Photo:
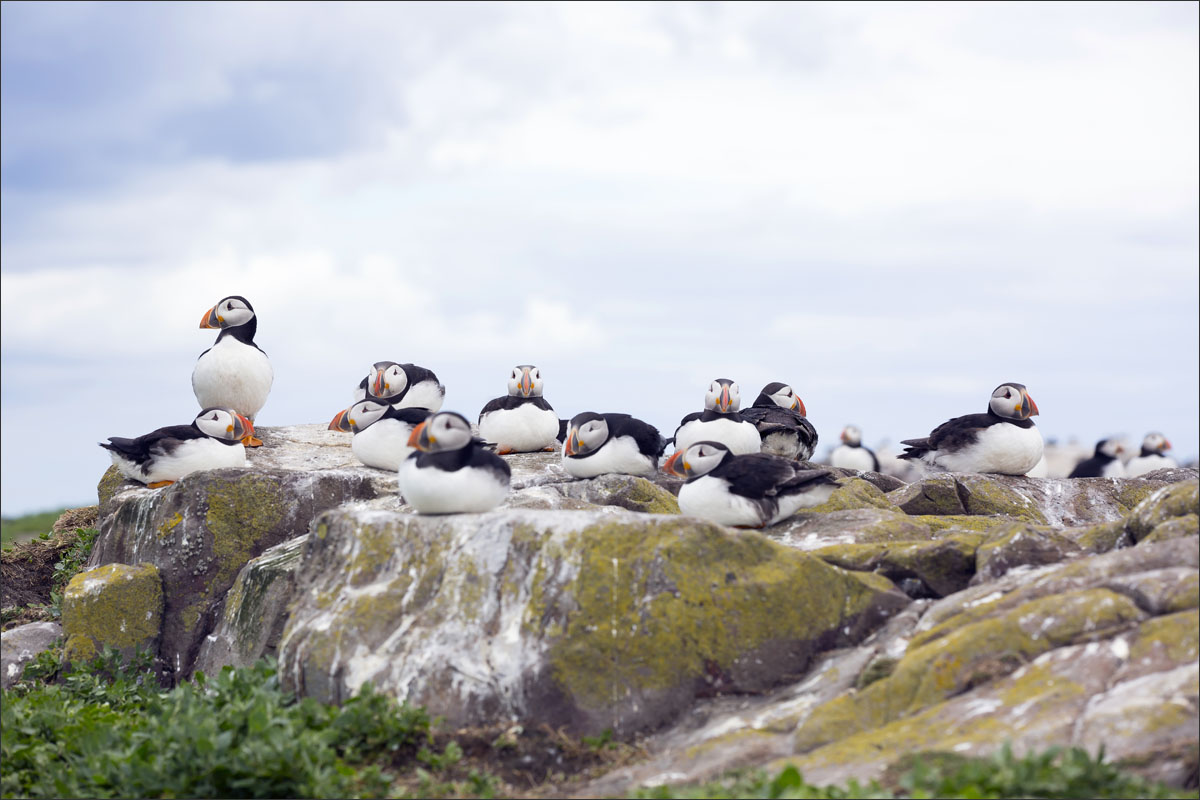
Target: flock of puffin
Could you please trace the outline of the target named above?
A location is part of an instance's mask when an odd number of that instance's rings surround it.
[[[564,470],[579,479],[612,473],[646,476],[660,471],[685,479],[678,496],[681,512],[731,526],[758,527],[774,524],[801,509],[824,503],[838,483],[831,471],[809,467],[818,436],[798,395],[784,383],[768,383],[749,408],[741,409],[738,384],[726,378],[712,381],[702,410],[684,416],[671,439],[630,414],[584,412],[562,421],[543,396],[543,380],[536,365],[519,365],[510,372],[507,395],[488,402],[477,417],[477,435],[466,416],[441,409],[446,390],[432,371],[415,365],[385,361],[376,363],[355,390],[353,403],[334,417],[328,428],[353,434],[352,453],[363,465],[396,472],[400,494],[418,513],[437,514],[486,511],[499,505],[508,494],[511,470],[501,454],[558,450]],[[104,444],[120,474],[155,489],[197,470],[247,466],[245,447],[261,446],[252,422],[266,400],[274,378],[270,361],[254,341],[258,319],[246,298],[230,295],[205,312],[199,327],[220,330],[214,345],[199,356],[192,375],[193,390],[202,410],[190,425],[167,426],[135,439],[113,437]],[[904,458],[931,470],[1026,475],[1042,462],[1043,440],[1032,419],[1039,409],[1022,383],[1003,383],[993,391],[986,412],[957,417],[938,426],[925,438],[906,440]],[[879,460],[862,442],[860,429],[848,425],[830,459],[832,466],[878,472]],[[1100,475],[1121,452],[1105,440],[1071,476]],[[1171,445],[1159,434],[1150,434],[1142,450],[1144,472],[1175,464],[1161,453]],[[672,442],[675,451],[659,465]]]

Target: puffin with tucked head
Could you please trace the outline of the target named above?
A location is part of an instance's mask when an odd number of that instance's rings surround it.
[[[705,411],[690,413],[683,418],[674,435],[675,450],[683,450],[696,442],[705,440],[720,442],[735,455],[758,453],[762,448],[762,438],[757,427],[739,414],[740,400],[740,391],[737,383],[729,379],[722,378],[712,381],[705,395]]]
[[[231,408],[204,408],[190,425],[168,426],[136,438],[110,437],[108,442],[98,444],[110,452],[112,463],[126,478],[146,484],[150,489],[168,485],[195,471],[231,467],[246,467],[247,460],[242,441],[244,437],[253,435],[254,429],[250,420]]]
[[[1101,439],[1096,445],[1093,455],[1078,464],[1067,477],[1071,478],[1096,477],[1115,478],[1126,477],[1124,465],[1120,457],[1125,451],[1124,447],[1120,440],[1115,438]]]
[[[249,301],[240,296],[228,296],[204,313],[199,326],[203,329],[221,329],[214,345],[199,356],[192,374],[192,384],[195,395],[202,408],[222,407],[230,408],[252,421],[265,403],[273,382],[273,371],[267,355],[254,342],[258,319]],[[249,433],[243,443],[247,446],[261,446],[263,442]]]
[[[610,473],[644,476],[652,475],[658,470],[658,461],[665,449],[667,443],[655,427],[627,414],[583,412],[572,418],[568,424],[562,448],[562,467],[571,475],[582,479]]]
[[[862,432],[856,425],[846,425],[840,436],[842,444],[833,450],[830,456],[830,464],[835,467],[851,469],[864,472],[868,471],[880,472],[880,465],[878,459],[873,451],[862,445]]]
[[[358,384],[353,400],[372,399],[385,401],[397,408],[421,408],[433,413],[441,409],[446,389],[431,370],[413,364],[390,361],[381,361],[373,364],[370,373]]]
[[[509,493],[511,473],[509,465],[472,435],[470,424],[466,418],[454,412],[444,411],[432,415],[414,428],[409,438],[409,446],[417,450],[401,463],[398,472],[398,487],[405,501],[421,514],[439,514],[487,511],[499,505]]]
[[[789,385],[779,382],[773,382],[766,385],[755,400],[752,406],[739,412],[743,418],[755,425],[761,438],[761,452],[799,461],[808,461],[814,452],[818,439],[817,430],[807,419],[804,403]]]
[[[508,382],[508,394],[485,403],[478,417],[478,431],[485,442],[496,445],[498,454],[518,452],[555,451],[557,447],[560,425],[556,412],[543,397],[544,384],[538,367],[531,365],[518,365],[512,369]]]
[[[1171,444],[1162,433],[1152,432],[1145,436],[1139,456],[1132,459],[1125,465],[1125,477],[1137,477],[1159,469],[1174,468],[1179,464],[1169,456],[1165,455],[1166,451],[1171,449]]]
[[[395,471],[414,449],[407,444],[413,428],[425,420],[431,413],[425,409],[415,408],[396,408],[385,401],[369,399],[363,399],[354,403],[347,409],[338,413],[329,424],[328,429],[353,432],[352,453],[366,466]]]
[[[734,455],[724,444],[703,440],[675,452],[662,466],[663,472],[687,479],[677,495],[682,514],[704,518],[727,526],[759,528],[775,524],[804,508],[818,505],[828,500],[837,485],[837,479],[827,470],[801,469],[795,462],[764,453]]]
[[[949,420],[933,430],[928,437],[902,441],[906,450],[898,458],[920,461],[928,468],[938,471],[1024,475],[1038,464],[1043,452],[1043,440],[1031,417],[1039,414],[1038,408],[1022,383],[1003,383],[993,391],[986,413],[966,415]]]

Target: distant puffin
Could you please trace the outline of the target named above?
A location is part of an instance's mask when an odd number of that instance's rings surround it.
[[[252,421],[265,403],[273,382],[273,371],[267,356],[253,341],[257,326],[257,317],[249,301],[240,296],[228,296],[204,313],[199,327],[203,329],[221,329],[214,345],[199,356],[192,374],[192,384],[195,396],[202,408],[220,407],[231,408]],[[263,444],[249,432],[243,444],[255,447]]]
[[[1162,433],[1150,432],[1144,438],[1140,454],[1125,465],[1125,477],[1137,477],[1159,469],[1178,467],[1177,461],[1170,457],[1163,454],[1171,448],[1171,444]]]
[[[816,428],[806,419],[806,409],[803,402],[789,385],[773,381],[765,386],[751,407],[740,411],[742,417],[756,426],[761,438],[761,452],[799,461],[808,461],[814,452],[818,439]]]
[[[424,408],[432,413],[441,409],[446,389],[431,370],[413,364],[390,361],[381,361],[373,364],[371,372],[358,384],[353,400],[370,399],[385,400],[396,408]]]
[[[252,421],[232,409],[212,407],[203,409],[191,424],[165,427],[136,438],[110,437],[108,442],[98,444],[109,451],[113,465],[127,478],[144,483],[151,489],[170,484],[195,471],[228,467],[245,467],[247,463],[245,448],[240,445],[243,438],[254,433]]]
[[[847,425],[841,433],[840,438],[843,444],[834,449],[830,456],[830,464],[835,467],[851,469],[864,472],[868,471],[879,472],[880,466],[877,456],[873,451],[861,444],[862,438],[861,430],[856,425]]]
[[[1003,383],[993,391],[986,413],[968,415],[952,419],[935,428],[927,438],[901,441],[907,447],[899,459],[919,460],[934,470],[957,472],[1024,475],[1038,463],[1043,453],[1043,440],[1031,417],[1039,413],[1038,408],[1022,383]]]
[[[508,494],[511,474],[509,465],[499,456],[484,447],[482,442],[472,436],[470,424],[465,417],[454,412],[438,412],[413,428],[408,444],[417,450],[401,463],[398,472],[398,487],[405,501],[422,514],[438,514],[487,511],[499,505]]]
[[[585,478],[611,473],[645,476],[654,474],[667,443],[655,427],[627,414],[583,412],[570,420],[562,449],[562,467],[574,477]]]
[[[762,450],[762,439],[756,426],[742,417],[738,410],[740,405],[740,391],[738,385],[732,380],[722,378],[712,381],[705,397],[705,411],[690,413],[683,418],[674,435],[675,450],[680,451],[699,441],[715,441],[723,444],[735,455],[758,453]]]
[[[508,380],[508,395],[488,401],[482,409],[478,418],[479,435],[487,443],[497,445],[497,453],[528,452],[556,449],[561,424],[555,411],[543,397],[543,382],[538,367],[531,365],[519,365],[514,367]]]
[[[704,518],[723,525],[759,528],[777,523],[804,507],[819,505],[829,498],[838,482],[833,475],[825,470],[800,469],[795,462],[763,453],[734,455],[722,443],[704,441],[675,452],[662,467],[664,472],[687,479],[677,495],[683,514]]]
[[[1115,478],[1126,477],[1124,465],[1120,458],[1125,449],[1118,439],[1102,439],[1097,443],[1093,456],[1077,464],[1068,477],[1072,478],[1095,477]]]
[[[430,412],[424,409],[414,408],[397,409],[384,401],[365,399],[356,402],[344,411],[338,413],[329,424],[328,429],[353,432],[352,451],[356,458],[367,466],[395,471],[413,450],[407,443],[414,427],[426,419]]]

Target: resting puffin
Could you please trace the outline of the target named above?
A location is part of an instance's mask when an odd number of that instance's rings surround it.
[[[880,465],[878,459],[874,452],[861,444],[862,436],[861,431],[857,426],[847,425],[841,433],[840,438],[843,444],[833,450],[830,457],[830,466],[865,471],[880,472]]]
[[[514,367],[508,380],[508,395],[488,401],[482,409],[478,418],[479,435],[485,442],[497,445],[498,454],[518,452],[552,451],[556,449],[560,426],[556,412],[543,397],[543,382],[538,367],[531,365],[519,365]]]
[[[202,408],[220,407],[231,408],[252,421],[265,403],[273,382],[273,371],[267,356],[253,341],[256,332],[257,318],[249,301],[240,296],[228,296],[204,313],[199,328],[221,330],[213,346],[199,356],[192,374],[192,384],[195,396]],[[243,443],[247,446],[262,446],[262,441],[254,437],[251,431]]]
[[[1137,477],[1159,469],[1178,467],[1177,461],[1170,457],[1163,454],[1171,448],[1171,444],[1162,433],[1151,432],[1144,438],[1140,454],[1125,465],[1125,477]]]
[[[441,409],[446,389],[431,370],[413,364],[382,361],[374,364],[369,374],[359,383],[354,400],[369,399],[385,400],[397,408],[423,408],[432,413]]]
[[[738,410],[740,405],[740,391],[738,385],[732,380],[722,378],[712,381],[705,397],[705,411],[690,413],[683,418],[674,435],[674,443],[677,451],[682,450],[699,441],[714,441],[722,443],[734,454],[748,454],[761,452],[762,439],[756,426],[742,417]]]
[[[356,402],[347,409],[337,414],[329,424],[328,429],[353,432],[352,453],[366,466],[395,471],[413,450],[407,443],[413,428],[427,418],[430,412],[425,409],[411,408],[398,409],[382,401],[365,399]]]
[[[165,427],[136,438],[110,437],[108,443],[98,443],[110,452],[113,465],[127,478],[144,483],[152,489],[170,484],[194,471],[227,467],[245,467],[247,463],[245,449],[241,444],[243,437],[252,435],[254,431],[252,421],[230,408],[210,407],[201,411],[191,424]]]
[[[1126,477],[1124,465],[1120,458],[1125,449],[1117,439],[1102,439],[1097,443],[1093,456],[1079,463],[1067,477],[1071,478],[1094,477],[1116,478]]]
[[[644,476],[652,475],[657,471],[658,461],[666,448],[666,441],[655,427],[627,414],[583,412],[570,420],[562,449],[562,466],[571,475],[582,479],[610,473]]]
[[[1040,411],[1022,383],[1003,383],[993,391],[986,413],[968,415],[952,419],[935,428],[927,438],[901,441],[907,448],[898,458],[921,461],[928,467],[939,471],[1024,475],[1036,466],[1043,453],[1043,439],[1031,418]]]
[[[454,412],[438,412],[416,426],[410,435],[408,444],[417,450],[401,463],[398,472],[398,487],[405,500],[420,513],[435,514],[487,511],[499,505],[508,494],[511,474],[509,465],[500,457],[484,447],[482,442],[472,436],[470,424],[465,417]]]
[[[825,470],[800,469],[795,462],[763,453],[734,455],[722,443],[702,441],[676,452],[663,465],[664,472],[687,479],[677,495],[682,513],[707,519],[724,525],[759,528],[777,523],[804,507],[819,505],[829,498],[838,482],[833,475]]]
[[[761,452],[799,461],[806,461],[810,459],[816,447],[818,436],[816,429],[806,418],[806,409],[803,402],[789,385],[778,382],[766,384],[751,407],[739,412],[744,419],[755,425],[761,438]]]

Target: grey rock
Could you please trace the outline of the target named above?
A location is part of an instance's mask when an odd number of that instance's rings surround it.
[[[7,689],[19,680],[26,664],[36,659],[39,654],[51,648],[62,636],[62,628],[57,622],[33,622],[13,628],[0,634],[0,687]]]

